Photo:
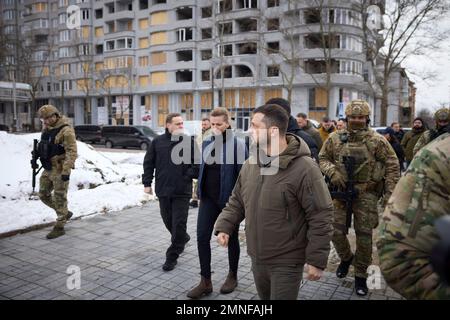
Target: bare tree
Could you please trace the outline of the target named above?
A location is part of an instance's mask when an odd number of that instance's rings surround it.
[[[381,106],[381,125],[386,125],[388,108],[389,104],[388,98],[391,89],[389,83],[390,78],[398,67],[408,58],[412,56],[422,56],[428,52],[435,50],[439,50],[443,39],[447,38],[448,31],[438,28],[439,24],[445,17],[449,9],[449,0],[397,0],[395,1],[389,1],[385,9],[384,21],[384,27],[382,24],[378,27],[372,28],[366,23],[363,24],[364,28],[364,37],[365,45],[368,51],[369,60],[373,67],[376,83],[380,90]],[[367,0],[361,0],[360,4],[360,9],[363,13],[367,13],[369,6],[374,2]],[[381,42],[384,46],[374,45],[377,42]]]
[[[17,79],[30,85],[31,105],[30,111],[31,123],[31,129],[36,131],[34,118],[35,119],[37,108],[36,101],[42,86],[42,81],[44,77],[49,76],[50,68],[50,63],[53,51],[55,47],[55,42],[56,32],[50,29],[49,34],[40,38],[35,36],[32,29],[26,32],[23,40],[18,42],[18,54],[17,65],[18,74]]]

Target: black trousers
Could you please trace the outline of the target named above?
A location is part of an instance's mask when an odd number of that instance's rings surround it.
[[[219,215],[223,208],[214,200],[208,197],[202,197],[200,201],[200,205],[197,222],[197,242],[201,271],[201,275],[207,279],[211,279],[211,248],[210,243],[214,225]],[[236,229],[230,236],[228,247],[229,270],[237,274],[240,252],[240,248],[238,236],[239,226]]]
[[[187,221],[190,197],[176,197],[172,198],[166,197],[161,197],[159,200],[161,217],[167,229],[171,234],[171,244],[166,252],[166,259],[170,261],[177,260],[179,256],[184,250],[185,244],[189,237],[186,231],[187,227]]]

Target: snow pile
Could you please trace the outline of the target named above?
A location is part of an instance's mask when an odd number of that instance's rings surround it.
[[[68,193],[69,209],[74,213],[74,217],[78,217],[111,211],[117,211],[128,207],[141,205],[153,198],[143,193],[143,186],[141,182],[142,164],[145,153],[104,153],[94,150],[91,146],[81,142],[77,142],[78,154],[74,170],[72,170]],[[40,134],[14,135],[4,132],[0,132],[0,226],[0,234],[11,231],[22,229],[36,225],[55,221],[56,217],[54,211],[47,207],[39,201],[29,200],[32,189],[32,174],[30,163],[33,140],[39,138]],[[36,192],[39,188],[39,174],[36,179]]]

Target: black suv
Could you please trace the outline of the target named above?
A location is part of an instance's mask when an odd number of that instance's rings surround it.
[[[105,142],[105,146],[108,148],[112,148],[116,146],[125,147],[137,147],[143,150],[147,149],[154,137],[158,136],[153,130],[145,126],[104,126],[102,129],[102,136]]]
[[[101,126],[95,125],[78,125],[74,127],[74,128],[77,140],[82,141],[87,141],[93,143],[101,143],[102,141]]]

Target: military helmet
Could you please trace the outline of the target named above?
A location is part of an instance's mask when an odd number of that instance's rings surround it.
[[[42,119],[48,118],[56,114],[58,116],[60,116],[60,112],[59,111],[55,106],[51,105],[44,105],[38,110],[38,114],[40,118],[44,118]]]
[[[362,100],[353,100],[351,103],[346,106],[345,113],[346,116],[370,116],[371,112],[371,108],[369,104],[366,101]]]
[[[442,108],[438,110],[437,110],[434,116],[436,122],[441,121],[450,121],[450,109],[446,108]]]

